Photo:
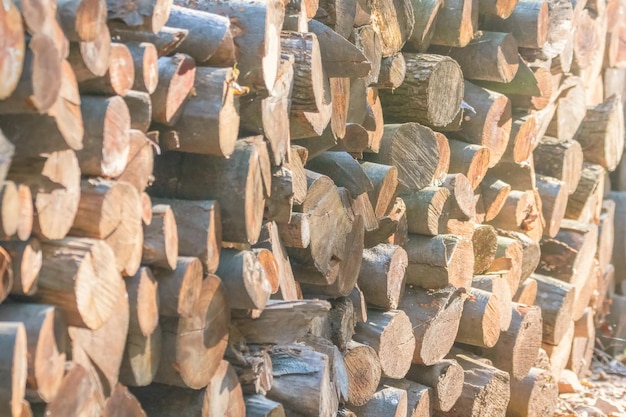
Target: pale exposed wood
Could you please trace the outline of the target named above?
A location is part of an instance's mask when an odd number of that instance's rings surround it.
[[[392,2],[373,0],[369,6],[371,7],[371,16],[370,20],[381,38],[382,56],[388,56],[399,52],[406,41],[410,36],[413,30],[415,19],[412,4],[410,0],[395,0]]]
[[[567,186],[563,182],[556,179],[539,175],[536,180],[537,190],[541,199],[542,205],[542,212],[545,222],[544,234],[553,238],[558,232],[561,222],[564,217],[569,200],[567,194]]]
[[[121,382],[129,386],[145,386],[151,384],[156,374],[160,362],[162,345],[162,332],[161,328],[158,324],[148,336],[144,335],[134,315],[130,315],[129,328],[124,354],[120,368],[119,378]]]
[[[201,285],[203,277],[202,266],[198,258],[190,257],[184,257],[180,256],[177,261],[175,270],[155,268],[153,271],[155,277],[159,283],[158,287],[160,303],[159,304],[159,315],[170,317],[183,317],[188,318],[192,316],[194,306],[197,302],[201,289]]]
[[[489,225],[478,224],[474,226],[474,231],[472,235],[472,242],[474,254],[474,274],[481,274],[488,270],[495,259],[497,247],[497,234],[494,228]]]
[[[178,255],[178,237],[176,221],[174,213],[170,206],[161,204],[157,204],[152,207],[153,214],[151,224],[144,227],[143,252],[141,264],[164,268],[175,269]]]
[[[2,56],[9,56],[14,58],[3,60],[0,70],[0,73],[4,75],[2,84],[0,82],[0,99],[5,99],[11,95],[17,86],[22,72],[25,50],[24,27],[20,13],[20,8],[11,2],[2,10],[2,15],[0,19],[5,37],[6,42],[2,48]]]
[[[285,417],[285,413],[282,404],[268,399],[263,396],[257,395],[250,396],[245,396],[246,415],[250,417]]]
[[[516,292],[513,296],[513,301],[517,303],[524,304],[534,304],[537,298],[538,286],[537,281],[533,278],[526,278],[520,285]]]
[[[450,217],[458,219],[472,219],[476,214],[476,204],[472,186],[469,180],[463,173],[447,174],[442,185],[442,186],[450,191],[451,197],[451,208]]]
[[[402,84],[405,78],[406,70],[406,64],[404,56],[402,53],[397,53],[382,59],[378,80],[376,82],[373,86],[380,89],[396,89]]]
[[[318,5],[314,18],[330,27],[336,32],[347,39],[355,26],[355,19],[357,11],[357,1],[355,0],[346,1],[326,0],[321,0]],[[304,10],[309,8],[305,5]],[[301,3],[307,3],[306,1]]]
[[[413,365],[407,374],[406,378],[432,388],[433,394],[431,401],[433,405],[434,410],[444,412],[450,410],[460,396],[463,388],[464,377],[463,374],[463,369],[454,359],[443,359],[431,366],[417,365]]]
[[[512,318],[512,310],[511,306],[512,300],[512,295],[510,287],[505,277],[498,274],[490,274],[486,275],[475,275],[472,281],[472,288],[483,290],[492,293],[497,299],[500,320],[499,325],[500,331],[506,331],[510,326]]]
[[[462,73],[458,64],[450,58],[442,55],[405,53],[406,71],[404,83],[392,92],[381,89],[380,93],[385,119],[391,122],[416,122],[431,126],[444,126],[450,123],[457,113],[463,97]]]
[[[472,144],[468,144],[464,142],[453,140],[449,140],[450,150],[450,164],[449,173],[463,173],[469,180],[473,189],[476,189],[484,178],[487,171],[490,159],[490,152],[488,148],[484,146]]]
[[[370,306],[382,308],[388,310],[393,310],[397,308],[404,292],[405,276],[405,271],[408,264],[408,258],[405,250],[398,246],[385,244],[380,244],[370,249],[363,250],[363,260],[359,276],[359,287],[363,293],[366,301]]]
[[[542,48],[547,40],[549,25],[549,12],[548,3],[531,0],[519,0],[515,8],[509,17],[503,19],[493,16],[489,16],[483,24],[483,28],[487,30],[500,31],[508,31],[512,33],[520,47],[533,48]]]
[[[131,277],[125,277],[125,283],[129,301],[130,327],[138,328],[145,337],[150,336],[155,330],[158,325],[159,307],[160,301],[158,289],[158,282],[148,267],[141,267],[135,275]]]
[[[434,25],[431,43],[437,45],[443,45],[459,47],[464,47],[473,39],[474,35],[478,28],[478,2],[467,0],[444,0],[441,8],[438,13]]]
[[[59,22],[65,35],[69,40],[74,42],[83,41],[87,42],[94,41],[106,21],[106,2],[101,0],[82,1],[72,0],[62,0],[57,2],[57,14]]]
[[[567,330],[572,319],[572,313],[575,297],[575,287],[570,284],[548,277],[538,274],[531,275],[537,281],[537,297],[534,304],[540,306],[542,310],[543,322],[543,342],[552,345],[556,345],[560,342]]]
[[[455,341],[481,347],[493,347],[496,343],[500,335],[500,326],[501,320],[498,299],[493,293],[474,288],[470,288],[468,292],[469,296],[465,301],[458,330]]]
[[[158,84],[159,79],[158,58],[158,53],[154,44],[146,42],[125,42],[133,60],[134,70],[134,78],[132,90],[143,92],[150,94],[154,92]]]
[[[556,110],[546,132],[549,135],[562,140],[568,140],[573,139],[578,128],[585,116],[587,109],[585,103],[585,93],[582,80],[578,77],[570,76],[565,79],[561,86],[568,86],[560,92],[556,102],[557,104]]]
[[[575,328],[574,322],[572,320],[568,324],[567,330],[561,339],[558,345],[543,344],[542,347],[546,352],[549,358],[550,370],[556,379],[560,378],[560,374],[566,367],[571,351]]]
[[[507,410],[507,415],[513,417],[538,417],[553,414],[556,408],[558,399],[558,384],[551,372],[541,369],[533,367],[525,377],[521,380],[511,379],[511,398]]]
[[[6,267],[12,268],[12,285],[10,292],[16,295],[30,295],[34,294],[37,288],[37,278],[41,269],[42,263],[42,254],[39,240],[34,237],[26,241],[21,241],[13,240],[0,242],[0,246],[6,251],[7,255],[4,260],[10,260],[10,264],[4,263]],[[2,275],[5,286],[10,277],[5,273]]]
[[[133,86],[135,78],[135,69],[133,59],[129,49],[125,44],[117,43],[111,43],[108,68],[105,74],[101,77],[81,77],[79,80],[79,87],[81,92],[91,94],[125,95]]]
[[[155,144],[142,132],[138,130],[132,129],[129,134],[129,148],[128,162],[124,170],[117,178],[117,180],[127,182],[136,188],[139,193],[143,192],[152,181],[152,174],[154,163]]]
[[[182,113],[180,108],[194,85],[196,69],[195,61],[187,55],[183,54],[176,54],[170,57],[162,57],[158,59],[158,76],[159,82],[151,97],[153,108],[153,120],[170,126],[175,124],[179,119]]]
[[[372,84],[377,82],[379,77],[382,58],[383,48],[387,45],[383,45],[383,33],[376,29],[374,25],[370,24],[355,28],[350,38],[357,48],[362,51],[364,55],[371,64],[371,68],[369,74],[364,80],[366,84]]]
[[[434,365],[447,355],[453,344],[458,329],[465,297],[462,291],[450,286],[444,289],[433,291],[424,290],[419,288],[407,288],[398,308],[405,312],[411,321],[416,343],[415,351],[413,355],[413,364]]]
[[[425,52],[429,47],[433,33],[437,16],[444,1],[438,0],[434,0],[424,1],[418,0],[411,2],[414,10],[415,22],[413,30],[404,48],[405,50],[413,52]]]
[[[552,137],[544,136],[533,153],[536,172],[540,174],[553,177],[562,181],[566,184],[570,196],[576,189],[580,180],[583,164],[583,155],[581,146],[578,142],[570,140],[560,140]]]
[[[372,347],[352,341],[348,343],[346,351],[343,355],[343,359],[348,377],[348,397],[345,401],[350,405],[358,406],[363,405],[370,400],[378,385],[381,377],[381,372],[380,361],[377,353]]]
[[[594,323],[594,314],[590,307],[586,307],[583,317],[575,322],[574,339],[573,337],[572,348],[567,366],[567,368],[572,370],[579,378],[583,378],[590,368],[594,352],[596,329]]]

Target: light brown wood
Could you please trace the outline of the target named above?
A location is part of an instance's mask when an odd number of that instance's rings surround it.
[[[383,58],[381,64],[379,76],[377,81],[373,86],[379,89],[395,89],[399,87],[405,79],[406,69],[406,64],[404,56],[402,53],[397,53],[387,57]]]
[[[405,312],[411,321],[416,343],[413,358],[413,364],[434,365],[446,356],[453,345],[460,321],[463,303],[465,298],[462,291],[450,286],[444,289],[433,291],[424,290],[419,288],[407,288],[398,308]]]
[[[582,81],[579,77],[570,76],[561,84],[568,86],[558,95],[556,110],[546,132],[550,136],[563,140],[568,140],[573,139],[577,130],[585,116],[587,109],[585,103],[585,93]]]
[[[406,68],[405,81],[401,86],[392,92],[381,89],[380,93],[385,119],[390,122],[416,122],[430,126],[445,126],[453,120],[458,111],[463,96],[462,71],[456,62],[450,58],[441,55],[405,53]]]
[[[549,10],[547,2],[537,2],[533,0],[519,0],[512,13],[506,19],[502,19],[495,16],[489,16],[483,24],[483,28],[487,30],[500,31],[505,31],[505,28],[512,33],[520,47],[533,48],[542,48],[546,41],[548,36],[549,20]]]
[[[434,26],[431,43],[437,45],[443,45],[460,47],[464,47],[473,39],[474,35],[478,28],[478,2],[463,0],[444,0],[441,8],[438,13]]]
[[[168,55],[177,49],[189,34],[189,30],[164,26],[157,34],[149,30],[144,30],[139,27],[131,27],[119,22],[109,21],[108,26],[110,29],[110,38],[118,40],[124,43],[131,42],[136,42],[140,43],[145,42],[153,44],[156,48],[159,57]]]
[[[181,107],[194,85],[196,70],[196,66],[194,60],[186,54],[176,54],[170,57],[162,57],[158,59],[158,76],[159,82],[151,97],[153,108],[153,120],[170,126],[175,124],[181,116]]]
[[[271,388],[273,378],[271,358],[268,352],[270,346],[263,346],[241,345],[241,350],[237,349],[228,349],[225,354],[225,358],[229,361],[237,376],[242,390],[244,394],[258,394],[265,395]],[[232,327],[233,333],[236,333]]]
[[[462,173],[468,178],[473,189],[476,189],[484,178],[487,171],[490,159],[490,151],[487,147],[479,145],[471,144],[451,139],[449,140],[450,150],[450,164],[449,173]]]
[[[539,175],[536,179],[536,184],[538,193],[541,199],[541,206],[542,212],[545,222],[544,234],[548,236],[553,237],[557,234],[562,220],[566,214],[566,210],[569,200],[567,194],[567,187],[565,183],[556,179]]]
[[[441,0],[435,0],[431,1],[411,1],[414,10],[415,22],[412,32],[404,47],[405,50],[413,52],[425,52],[429,47],[433,33],[437,16],[443,3]]]
[[[6,76],[0,86],[0,99],[5,99],[13,93],[17,86],[22,72],[25,50],[24,28],[20,14],[20,8],[11,2],[3,9],[1,19],[4,34],[6,32],[6,42],[2,49],[3,56],[10,56],[15,58],[4,60],[0,68],[0,72]]]
[[[17,295],[31,295],[35,293],[37,289],[37,278],[41,269],[42,263],[42,254],[39,240],[34,237],[26,241],[13,240],[0,242],[0,246],[6,251],[4,266],[12,269],[12,274],[3,273],[3,284],[5,285],[12,281],[11,293]],[[10,260],[10,264],[6,262]]]
[[[445,233],[451,210],[452,200],[450,191],[446,188],[442,187],[426,187],[419,191],[409,194],[402,194],[401,196],[406,205],[407,211],[406,210],[408,230],[411,233],[434,236],[438,234]]]
[[[106,22],[106,2],[101,0],[84,1],[68,0],[57,1],[57,16],[64,33],[68,40],[75,42],[83,41],[87,42],[94,41]]]
[[[159,315],[170,317],[181,317],[188,318],[192,316],[194,307],[200,294],[203,275],[202,266],[198,258],[190,257],[178,257],[175,270],[157,268],[153,269],[153,273],[159,284],[158,286],[160,303],[159,304]]]
[[[463,373],[463,369],[454,359],[443,359],[432,366],[416,365],[412,365],[406,378],[432,388],[433,392],[431,401],[433,405],[433,409],[437,411],[449,411],[453,406],[462,393],[464,378]]]
[[[285,413],[282,404],[268,399],[266,397],[258,395],[254,395],[250,396],[245,396],[246,414],[251,417],[285,417]]]
[[[500,335],[500,325],[501,321],[500,312],[500,308],[497,296],[490,292],[474,288],[470,288],[468,292],[469,296],[465,301],[457,335],[455,340],[458,342],[486,348],[493,347],[496,343]]]
[[[380,361],[377,352],[371,347],[354,341],[350,341],[343,355],[343,359],[347,373],[348,379],[348,397],[346,400],[347,404],[357,406],[366,404],[374,394],[377,388],[381,378],[381,372]]]
[[[526,278],[520,285],[516,292],[513,296],[513,301],[517,303],[524,304],[534,304],[537,297],[538,285],[536,280],[532,278]]]
[[[380,244],[370,249],[363,250],[363,260],[360,271],[358,283],[368,305],[381,308],[388,310],[396,310],[404,292],[405,280],[405,271],[408,264],[408,258],[405,250],[398,246],[385,244]]]
[[[144,42],[126,42],[125,44],[132,56],[134,69],[134,80],[132,86],[132,90],[143,92],[151,94],[155,91],[159,81],[158,54],[156,47],[152,43]]]
[[[510,326],[512,318],[512,295],[510,287],[505,277],[499,274],[488,274],[486,275],[475,275],[472,281],[472,288],[486,291],[493,294],[496,298],[498,304],[499,316],[500,320],[499,325],[500,331],[506,331]]]
[[[129,149],[128,162],[122,173],[116,179],[119,181],[123,181],[128,183],[135,187],[139,193],[142,193],[152,181],[152,173],[154,165],[155,144],[142,132],[133,128],[129,134]],[[132,110],[130,107],[131,113],[132,118]]]
[[[474,231],[472,235],[472,243],[474,254],[474,274],[481,274],[488,270],[495,259],[497,247],[497,234],[494,228],[489,225],[478,224],[474,226]]]
[[[193,308],[190,316],[186,318],[163,317],[161,324],[163,331],[163,345],[160,365],[156,375],[155,381],[172,385],[200,389],[208,384],[217,371],[227,346],[228,338],[228,325],[230,318],[225,289],[216,275],[209,275],[202,282],[199,297]]]
[[[542,347],[546,352],[549,359],[550,370],[556,379],[560,378],[561,373],[566,367],[571,351],[575,328],[573,321],[569,321],[567,330],[557,345],[542,344]]]
[[[216,273],[223,281],[228,297],[231,308],[246,309],[257,309],[262,310],[269,299],[272,290],[270,282],[268,278],[268,272],[253,251],[237,251],[230,249],[224,249],[221,253],[219,266]]]
[[[565,182],[570,196],[576,189],[580,180],[583,164],[583,152],[579,142],[570,140],[561,140],[547,136],[544,136],[533,153],[536,173],[552,177]]]
[[[120,384],[117,384],[109,397],[104,404],[103,417],[112,417],[122,413],[127,413],[127,415],[134,417],[145,417],[146,414],[138,400],[128,391],[128,388]]]
[[[595,342],[596,329],[594,323],[593,311],[589,307],[585,309],[584,316],[575,322],[574,335],[570,357],[566,368],[572,370],[579,378],[583,378],[589,370],[592,364]]]
[[[175,269],[178,255],[178,235],[175,215],[171,207],[167,205],[157,204],[152,207],[153,214],[150,226],[144,226],[143,252],[141,264],[164,268]]]
[[[536,417],[553,414],[557,406],[558,396],[558,385],[557,381],[549,371],[533,367],[525,377],[521,380],[511,379],[511,398],[507,410],[507,415],[514,417],[520,417],[525,416],[532,417]]]
[[[158,325],[159,308],[160,300],[158,289],[158,282],[148,267],[141,267],[135,275],[131,277],[124,277],[125,281],[129,304],[130,323],[129,326],[139,329],[142,335],[148,337],[153,333]]]
[[[543,342],[552,345],[558,345],[566,332],[572,319],[572,311],[575,298],[575,288],[570,284],[548,277],[538,274],[531,275],[537,282],[538,289],[535,304],[542,308],[543,324]]]

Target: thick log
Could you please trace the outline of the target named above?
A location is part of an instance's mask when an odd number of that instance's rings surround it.
[[[440,157],[436,136],[432,130],[416,123],[407,123],[405,124],[397,124],[385,125],[379,153],[364,155],[368,161],[397,167],[398,173],[398,188],[400,192],[417,191],[435,182]]]
[[[371,21],[374,28],[380,35],[382,51],[382,56],[389,56],[400,51],[406,40],[410,37],[413,30],[415,20],[414,13],[411,1],[407,0],[396,0],[389,2],[375,0],[370,4],[371,10]]]
[[[585,93],[582,80],[577,77],[567,77],[564,82],[568,86],[559,95],[556,102],[557,106],[553,117],[546,131],[547,134],[562,140],[568,140],[573,139],[586,114],[587,110],[585,103]]]
[[[159,58],[160,57],[168,55],[177,50],[180,45],[189,35],[189,31],[185,29],[168,27],[163,27],[157,34],[149,30],[145,30],[128,26],[122,23],[111,21],[107,23],[110,29],[110,37],[123,43],[134,42],[140,43],[144,42],[152,44],[156,47]]]
[[[325,338],[311,335],[307,335],[303,341],[306,345],[311,347],[320,353],[327,355],[329,360],[331,376],[331,381],[337,394],[338,399],[343,402],[346,401],[349,395],[349,379],[347,370],[341,353],[338,347],[331,341]]]
[[[155,182],[151,190],[153,196],[199,200],[219,200],[221,211],[224,240],[234,242],[247,242],[252,244],[256,242],[262,225],[263,206],[264,206],[262,170],[269,169],[269,161],[266,156],[260,154],[255,144],[260,138],[237,141],[234,152],[230,159],[226,159],[214,156],[176,153],[168,153],[155,161]],[[231,193],[234,189],[244,191],[241,193]]]
[[[404,247],[408,255],[408,264],[406,272],[407,284],[416,285],[425,288],[437,289],[452,285],[459,288],[469,288],[473,271],[473,251],[471,241],[451,234],[441,234],[433,237],[416,235],[410,235],[409,241]]]
[[[509,284],[512,295],[516,292],[519,286],[521,279],[521,274],[523,259],[523,248],[521,243],[516,239],[504,236],[498,236],[496,252],[494,261],[488,272],[500,273],[506,280]]]
[[[267,394],[268,398],[281,402],[286,409],[288,413],[296,412],[304,416],[331,416],[338,407],[338,399],[330,378],[329,360],[327,356],[317,352],[303,345],[290,345],[288,346],[277,346],[271,349],[270,354],[272,358],[274,377],[274,382],[272,388]],[[295,391],[294,386],[300,388]]]
[[[457,63],[450,58],[439,55],[405,53],[406,68],[405,81],[401,86],[392,92],[381,90],[380,93],[385,119],[391,122],[416,122],[430,126],[444,126],[450,123],[456,115],[462,100],[463,94],[462,72]]]
[[[533,157],[535,164],[535,169],[538,174],[552,177],[562,181],[566,186],[570,196],[576,189],[582,174],[583,160],[583,153],[579,142],[571,140],[560,140],[552,137],[544,136],[533,153]]]
[[[532,0],[519,0],[512,13],[505,20],[496,16],[488,16],[485,20],[482,27],[487,30],[504,32],[508,31],[512,33],[520,47],[531,48],[542,48],[547,40],[549,24],[549,10],[547,2],[539,2]]]
[[[624,147],[624,112],[620,95],[615,95],[610,97],[592,109],[588,110],[587,113],[574,137],[581,145],[585,160],[590,162],[599,164],[608,170],[613,171],[617,166],[622,154]]]
[[[371,162],[362,162],[361,166],[373,185],[374,189],[368,192],[370,202],[371,202],[377,218],[385,215],[394,197],[398,182],[398,169],[394,166],[379,164]]]
[[[401,195],[406,205],[406,211],[408,230],[411,233],[430,236],[435,236],[445,232],[447,223],[450,216],[452,200],[450,192],[447,188],[441,187],[426,187],[419,191],[409,194],[405,194]]]
[[[118,43],[112,43],[110,49],[109,64],[106,73],[100,77],[90,77],[84,76],[79,78],[79,87],[81,92],[89,94],[124,95],[133,87],[135,76],[135,71],[133,58],[128,47],[124,44]]]
[[[542,310],[543,322],[543,343],[553,345],[558,345],[566,332],[572,320],[572,313],[575,297],[575,287],[567,283],[548,277],[538,274],[531,275],[537,283],[537,296],[534,304],[540,306]]]
[[[536,184],[538,193],[541,199],[541,206],[542,212],[545,222],[544,234],[553,238],[558,232],[561,222],[565,216],[566,209],[569,201],[567,194],[567,187],[563,182],[553,178],[539,175],[536,179]]]
[[[322,62],[320,48],[316,35],[312,33],[303,34],[295,32],[281,32],[281,48],[284,53],[293,54],[295,58],[294,63],[294,80],[293,89],[291,97],[291,108],[308,111],[317,111],[321,109],[324,92],[324,86]]]
[[[77,327],[69,327],[68,332],[72,348],[72,359],[83,366],[93,366],[97,372],[105,395],[109,396],[118,382],[120,368],[124,353],[129,326],[129,303],[123,282],[118,295],[113,301],[113,308],[115,312],[102,326],[95,330]]]
[[[404,292],[405,280],[405,271],[408,264],[408,258],[405,250],[398,246],[385,244],[380,244],[370,249],[363,250],[363,260],[360,271],[358,283],[368,305],[389,310],[396,310]]]
[[[194,85],[196,70],[195,62],[190,56],[183,54],[176,54],[170,57],[162,57],[158,59],[158,76],[159,82],[151,97],[153,108],[153,120],[160,123],[172,126],[179,120],[182,113],[180,108]]]
[[[170,128],[160,126],[160,145],[166,150],[172,150],[229,157],[234,150],[239,128],[238,102],[235,96],[235,91],[231,84],[237,79],[233,69],[211,68],[201,67],[196,70],[195,79],[193,86],[195,94],[185,102],[175,124]]]
[[[237,50],[237,63],[242,75],[240,81],[242,85],[249,86],[253,91],[272,92],[277,77],[280,64],[280,31],[282,27],[285,11],[285,7],[283,1],[273,1],[269,2],[257,1],[244,3],[238,0],[217,3],[210,1],[175,0],[175,4],[181,6],[229,17],[231,24],[231,32],[240,34],[234,38],[234,43]]]
[[[449,141],[450,151],[450,162],[449,173],[460,173],[465,175],[468,179],[473,189],[476,189],[484,178],[487,171],[491,157],[489,148],[480,145],[470,144],[450,139]]]
[[[20,13],[20,7],[11,2],[4,8],[0,19],[5,37],[6,41],[2,48],[2,56],[13,57],[13,59],[8,59],[3,61],[0,67],[0,73],[5,74],[5,77],[0,85],[0,99],[4,100],[10,96],[15,90],[19,82],[23,67],[25,51],[24,25]]]
[[[407,391],[407,417],[426,417],[431,415],[433,407],[432,405],[433,399],[433,390],[429,387],[404,379],[398,380],[386,378],[381,382],[384,387],[391,387]]]
[[[269,278],[270,274],[266,269],[261,261],[253,251],[237,251],[230,249],[226,249],[221,252],[219,266],[216,273],[221,279],[225,287],[230,307],[240,309],[256,309],[263,310],[269,298],[272,291],[272,287]]]
[[[432,0],[430,1],[412,1],[415,19],[415,23],[411,34],[404,47],[406,51],[425,53],[430,44],[433,34],[437,17],[443,3],[443,0]]]
[[[94,40],[70,44],[69,54],[67,59],[74,70],[77,80],[85,80],[104,76],[108,70],[112,44],[111,35],[106,25],[102,25]]]
[[[154,333],[158,325],[159,305],[160,301],[158,289],[158,282],[154,277],[151,271],[148,267],[142,267],[133,277],[125,277],[126,288],[129,302],[129,313],[130,317],[129,324],[129,333],[135,332],[139,330],[143,336],[147,337]]]
[[[534,240],[539,241],[543,233],[542,221],[535,196],[531,191],[522,192],[524,191],[513,190],[509,194],[502,209],[496,217],[488,223],[499,229],[524,233]]]
[[[414,365],[413,364],[406,377],[409,381],[414,381],[429,387],[433,389],[432,401],[433,409],[437,412],[445,412],[450,410],[462,393],[464,380],[463,369],[454,359],[443,359],[432,366]]]
[[[565,212],[565,218],[576,220],[583,222],[596,222],[599,220],[601,208],[601,200],[603,196],[605,185],[605,169],[599,165],[584,162],[580,179],[576,190],[568,197],[567,204],[567,208]]]
[[[230,21],[227,17],[185,7],[173,5],[166,24],[172,27],[181,28],[190,32],[176,49],[176,51],[190,56],[199,64],[211,66],[232,66],[236,61],[236,50]]]
[[[270,300],[260,316],[255,319],[248,317],[234,317],[233,322],[237,327],[248,343],[275,344],[289,344],[301,339],[308,331],[313,321],[326,315],[330,309],[330,305],[327,301],[311,300],[287,301]]]
[[[132,56],[134,69],[134,80],[132,86],[132,90],[143,92],[150,94],[154,92],[158,84],[159,79],[158,58],[158,53],[154,44],[146,42],[127,42],[125,44]],[[124,96],[128,94],[127,92]]]
[[[203,275],[202,266],[199,259],[191,257],[178,257],[175,270],[155,268],[153,271],[155,277],[159,283],[158,287],[160,303],[159,304],[159,315],[170,317],[183,317],[188,318],[192,316],[194,307],[197,302],[200,295]]]
[[[522,163],[528,159],[536,146],[539,139],[537,136],[538,125],[537,127],[537,116],[530,114],[530,115],[519,112],[514,112],[512,118],[511,135],[506,150],[501,159],[503,161]]]
[[[451,210],[450,217],[458,219],[472,219],[476,214],[476,205],[475,198],[472,186],[469,180],[463,173],[447,174],[442,185],[442,186],[450,191],[451,197]]]
[[[123,283],[115,266],[115,260],[113,252],[109,246],[103,241],[85,238],[67,238],[62,240],[42,242],[43,264],[39,277],[37,281],[39,288],[34,298],[39,302],[53,304],[64,313],[68,324],[95,329],[101,327],[114,312],[115,302],[122,288]]]
[[[163,317],[161,321],[163,332],[163,343],[161,361],[154,381],[172,385],[200,389],[208,384],[217,371],[227,346],[228,340],[228,324],[230,320],[230,316],[225,289],[218,277],[214,275],[208,275],[202,282],[199,297],[192,310],[190,317],[185,318]]]
[[[511,379],[511,396],[506,415],[512,417],[537,417],[551,415],[555,412],[558,400],[558,384],[551,372],[541,369],[533,367],[525,377],[521,380]]]
[[[151,384],[156,374],[160,362],[161,354],[162,334],[161,327],[157,324],[151,332],[145,335],[142,329],[142,322],[146,321],[154,323],[155,319],[158,315],[154,313],[144,321],[140,315],[141,313],[138,308],[136,314],[133,310],[134,306],[134,300],[130,298],[130,305],[131,309],[128,332],[124,353],[119,373],[119,378],[120,382],[129,386],[145,386]],[[155,293],[154,297],[150,296],[150,302],[145,302],[143,306],[136,305],[137,308],[141,306],[144,313],[151,311],[151,306],[153,302],[159,300],[157,288],[152,281],[146,281],[150,284],[139,288],[138,297],[144,294],[149,294]],[[144,277],[142,270],[137,273]],[[143,323],[145,327],[152,323]],[[129,297],[133,297],[132,296],[129,290]]]
[[[404,56],[402,53],[397,53],[388,57],[382,58],[381,65],[377,81],[372,85],[379,89],[389,89],[393,90],[399,87],[404,81],[406,73],[406,64]]]
[[[441,8],[438,13],[434,25],[431,43],[437,45],[441,45],[457,47],[464,47],[473,39],[474,35],[478,28],[478,15],[479,11],[478,2],[467,0],[444,0]]]
[[[404,311],[411,321],[416,343],[413,358],[413,364],[433,365],[440,361],[451,349],[459,326],[463,304],[465,297],[462,291],[451,286],[441,290],[425,290],[417,288],[407,288],[399,306],[400,310]]]
[[[27,378],[25,379],[27,396],[32,399],[39,399],[49,402],[55,398],[63,379],[65,360],[64,345],[62,340],[56,338],[65,331],[62,318],[56,314],[54,307],[45,305],[14,303],[3,303],[0,308],[0,319],[4,322],[23,322],[27,343],[24,347],[28,354]]]
[[[453,358],[463,367],[463,386],[459,399],[449,411],[437,413],[443,417],[458,417],[462,416],[481,417],[504,416],[510,399],[510,389],[509,385],[511,378],[506,372],[465,355],[457,354]]]
[[[465,79],[507,83],[512,82],[518,70],[518,55],[516,39],[509,33],[489,32],[483,31],[481,36],[476,37],[463,48],[458,48],[443,46],[430,47],[430,52],[449,55],[459,63]],[[475,108],[473,103],[466,99],[469,105]]]
[[[219,202],[210,200],[200,201],[193,201],[156,198],[152,200],[156,204],[165,204],[170,206],[175,217],[178,237],[178,252],[180,256],[195,257],[199,258],[205,271],[213,274],[217,269],[221,247],[222,228]]]
[[[383,386],[383,388],[374,393],[371,400],[362,406],[351,406],[355,410],[355,414],[360,417],[373,417],[383,415],[393,417],[400,417],[407,416],[408,409],[407,400],[408,395],[406,390],[389,386]]]
[[[366,85],[372,84],[377,82],[379,77],[382,58],[382,49],[384,47],[381,34],[371,23],[354,29],[350,39],[364,55],[371,64],[371,68],[369,74],[364,80]]]
[[[308,162],[307,168],[331,178],[336,185],[347,188],[353,198],[367,192],[373,191],[373,184],[367,176],[359,163],[347,153],[343,152],[325,152],[325,153]]]
[[[500,335],[500,325],[501,321],[500,308],[498,301],[498,297],[492,293],[471,287],[468,292],[469,296],[465,301],[457,335],[455,340],[458,342],[486,348],[493,347],[496,343]]]
[[[68,233],[79,205],[80,185],[80,168],[74,152],[70,150],[59,152],[53,152],[45,158],[14,158],[11,165],[10,179],[16,182],[30,187],[35,213],[35,222],[33,226],[34,233],[49,239],[61,239]]]
[[[13,240],[0,242],[0,246],[6,251],[5,261],[3,263],[3,267],[12,269],[12,274],[3,273],[2,275],[5,287],[11,280],[13,286],[9,288],[11,294],[18,295],[31,295],[35,293],[37,289],[37,280],[42,264],[42,254],[39,240],[34,237],[26,241]]]
[[[2,365],[2,376],[4,382],[0,391],[0,404],[2,404],[2,414],[7,417],[16,416],[20,416],[22,411],[22,403],[24,399],[28,365],[27,364],[27,336],[24,325],[19,322],[3,322],[0,326],[0,345],[4,353],[0,362]]]
[[[348,397],[346,401],[348,405],[360,406],[366,404],[374,394],[379,384],[381,377],[381,369],[379,357],[376,351],[370,346],[352,341],[350,341],[344,354],[343,359],[347,373],[348,379]]]
[[[375,349],[380,360],[382,375],[400,380],[408,372],[415,349],[415,341],[411,327],[411,322],[405,313],[399,310],[380,312],[371,309],[368,313],[368,320],[363,323],[357,323],[354,339],[357,342],[369,345]]]
[[[143,252],[141,263],[146,265],[163,268],[175,269],[178,255],[178,237],[176,219],[173,211],[169,205],[157,204],[152,207],[153,214],[151,224],[144,227]]]
[[[512,310],[511,306],[512,300],[512,293],[507,281],[502,275],[496,274],[489,274],[487,275],[475,275],[472,281],[472,288],[482,290],[493,294],[496,298],[498,304],[499,316],[499,329],[502,331],[506,331],[510,326],[512,318]]]
[[[465,91],[464,100],[472,106],[475,111],[474,116],[467,112],[461,125],[461,130],[453,135],[466,142],[484,146],[489,149],[489,168],[493,167],[498,163],[505,152],[508,144],[511,130],[511,104],[506,96],[476,86],[469,82],[465,82]]]

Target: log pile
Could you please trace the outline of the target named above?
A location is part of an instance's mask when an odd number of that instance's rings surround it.
[[[626,164],[623,160],[626,84],[626,1],[572,2],[568,0],[318,0],[43,0],[37,3],[6,1],[0,18],[5,40],[0,46],[0,299],[0,417],[42,416],[171,417],[175,416],[542,417],[554,412],[560,374],[567,368],[581,378],[588,371],[598,328],[623,332],[626,280]]]

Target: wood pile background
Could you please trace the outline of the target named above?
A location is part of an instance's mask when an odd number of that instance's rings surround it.
[[[0,417],[272,416],[444,417],[549,416],[555,411],[559,379],[588,372],[597,331],[609,351],[626,332],[626,162],[622,162],[626,87],[626,0],[135,0],[5,0],[0,13]]]

